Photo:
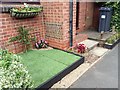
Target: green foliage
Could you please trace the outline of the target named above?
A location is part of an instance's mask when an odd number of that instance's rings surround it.
[[[115,41],[114,37],[112,37],[108,39],[107,42],[109,44],[113,44]]]
[[[20,57],[14,54],[7,52],[9,51],[4,50],[0,50],[0,90],[4,88],[21,88],[25,89],[32,88],[33,86],[33,81],[32,83],[31,79],[30,75],[29,75],[27,70],[26,69],[20,61]]]
[[[104,4],[104,5],[108,7],[112,7],[113,9],[113,14],[111,24],[111,29],[114,25],[117,32],[120,32],[120,1],[116,2],[108,2]]]
[[[15,7],[17,8],[12,8],[11,11],[16,12],[39,12],[43,10],[42,7]]]
[[[118,41],[116,40],[120,39],[120,32],[118,33],[117,33],[113,35],[105,41],[109,44],[112,44],[116,42],[114,41]]]
[[[18,41],[24,45],[25,49],[26,52],[30,47],[30,42],[35,40],[35,36],[33,39],[29,33],[29,30],[24,27],[23,28],[22,26],[18,28],[18,32],[19,34],[17,36],[10,38],[10,42]]]
[[[11,55],[12,54],[7,52],[9,51],[6,50],[0,50],[0,58],[1,56],[0,60],[3,60],[7,62],[3,62],[5,63],[1,65],[5,68],[8,68],[11,63],[11,58],[12,60]]]

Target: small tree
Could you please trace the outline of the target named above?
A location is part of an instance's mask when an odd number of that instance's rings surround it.
[[[35,36],[33,39],[29,33],[29,29],[26,29],[26,28],[22,26],[18,28],[18,35],[14,37],[10,38],[10,42],[12,42],[17,41],[23,44],[24,45],[25,53],[30,47],[30,43],[31,41],[35,41]]]

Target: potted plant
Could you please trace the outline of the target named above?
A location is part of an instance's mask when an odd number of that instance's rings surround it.
[[[111,49],[117,44],[120,42],[120,32],[117,33],[113,35],[109,38],[107,39],[105,44],[104,45],[105,48]]]
[[[12,17],[19,18],[28,18],[37,16],[43,9],[43,7],[39,6],[40,7],[30,6],[25,3],[24,2],[24,7],[15,7],[10,10],[10,13]]]

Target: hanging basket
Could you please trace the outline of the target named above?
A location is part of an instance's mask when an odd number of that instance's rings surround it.
[[[28,8],[25,7],[23,8],[12,8],[10,11],[11,16],[17,18],[31,18],[37,16],[41,11],[42,13],[43,7],[26,7]]]

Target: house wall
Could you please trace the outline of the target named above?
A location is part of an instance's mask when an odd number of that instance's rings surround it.
[[[93,25],[93,17],[94,3],[92,2],[80,2],[79,5],[79,30],[78,28],[77,33],[81,33],[80,32],[88,29],[92,27]]]
[[[70,36],[69,33],[69,2],[43,2],[41,3],[44,7],[44,21],[45,25],[44,23],[45,31],[45,38],[49,43],[49,45],[54,47],[66,50],[69,46],[70,41],[69,43]],[[76,27],[76,17],[75,19],[76,13],[76,4],[74,4],[73,9],[74,9],[73,12],[73,17],[74,15],[73,20],[73,43],[75,43]]]
[[[93,21],[93,25],[94,29],[98,30],[99,24],[99,19],[100,15],[99,17],[100,13],[99,10],[101,6],[102,8],[102,5],[100,4],[96,4],[95,2],[94,6],[94,10]]]
[[[5,48],[14,53],[18,53],[23,51],[23,45],[18,42],[10,43],[8,43],[11,37],[13,37],[17,35],[18,34],[17,30],[19,26],[26,26],[26,28],[34,28],[32,29],[34,30],[30,31],[30,35],[35,36],[37,37],[37,41],[43,38],[47,40],[50,46],[57,47],[55,48],[65,49],[69,47],[69,3],[61,3],[53,2],[55,3],[49,2],[41,2],[41,4],[43,7],[44,8],[42,13],[40,13],[37,17],[24,19],[17,19],[13,17],[11,17],[9,13],[0,13],[0,17],[1,23],[0,28],[1,26],[0,35],[0,46],[1,48]]]
[[[21,52],[23,50],[22,48],[23,46],[19,43],[18,42],[12,43],[7,43],[11,37],[16,36],[17,34],[17,28],[20,26],[24,26],[33,28],[34,29],[30,32],[33,37],[35,35],[37,38],[37,40],[44,38],[48,41],[49,45],[58,48],[66,50],[69,46],[69,2],[41,2],[41,4],[43,7],[43,12],[36,17],[35,18],[21,19],[16,19],[12,17],[11,17],[9,13],[0,13],[0,18],[1,22],[2,22],[0,27],[2,28],[0,31],[0,46],[2,47],[4,46],[11,51],[15,53]],[[85,3],[80,3],[80,8],[79,30],[76,31],[76,3],[74,0],[73,5],[73,45],[77,45],[75,44],[77,43],[86,39],[87,39],[87,35],[80,34],[80,35],[77,39],[76,34],[78,32],[80,32],[87,29],[92,26],[92,23],[93,11],[91,11],[93,8],[93,3],[89,3],[83,2]],[[86,22],[86,18],[88,19]]]
[[[0,32],[0,46],[1,48],[5,48],[14,53],[18,53],[22,51],[23,51],[23,47],[22,44],[18,43],[19,42],[9,43],[10,38],[16,36],[18,34],[17,30],[19,26],[26,26],[26,28],[32,28],[31,32],[30,30],[30,34],[33,38],[33,36],[36,36],[37,39],[43,38],[45,37],[44,32],[44,28],[42,24],[42,17],[41,15],[43,14],[39,14],[37,17],[33,18],[23,19],[18,19],[11,17],[9,13],[0,13],[0,22],[1,20],[0,29],[1,27]]]
[[[45,38],[48,42],[50,46],[57,47],[55,48],[65,49],[67,48],[69,43],[68,44],[69,38],[68,40],[69,33],[68,35],[69,25],[69,3],[57,2],[44,2],[40,3],[44,6],[44,21],[45,25],[44,23],[45,31]]]

